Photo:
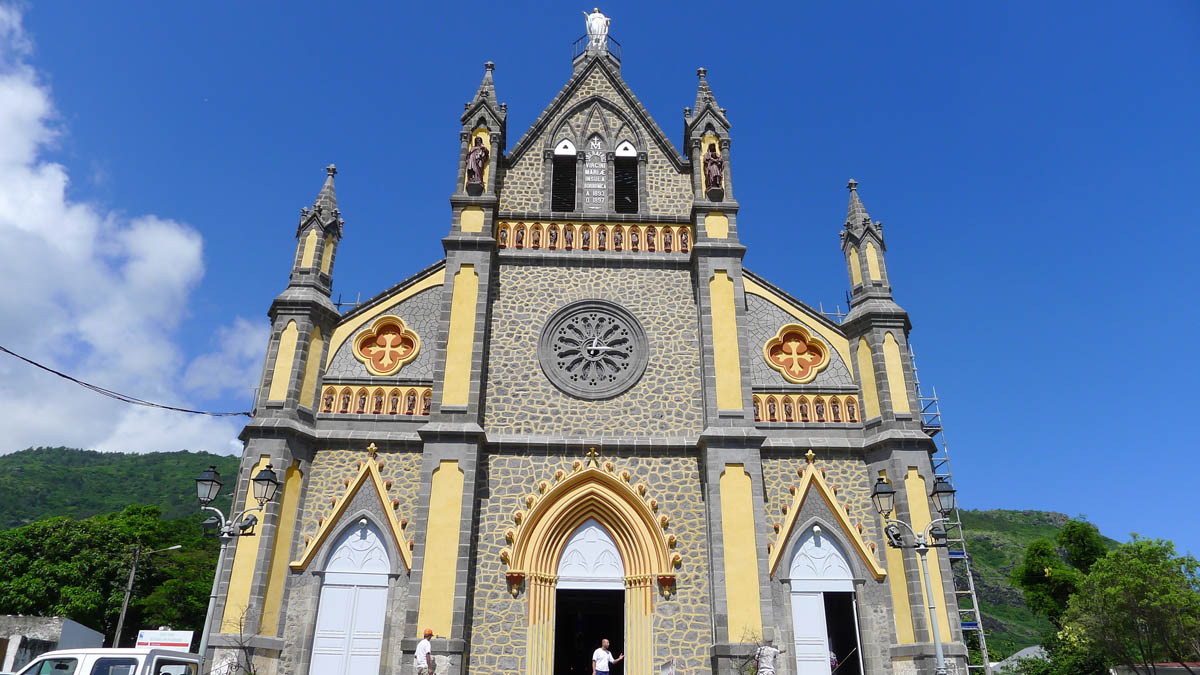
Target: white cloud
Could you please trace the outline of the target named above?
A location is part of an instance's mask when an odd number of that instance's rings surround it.
[[[217,333],[217,350],[188,364],[176,337],[190,296],[204,273],[202,236],[190,226],[152,214],[129,218],[65,196],[69,180],[66,168],[43,158],[60,133],[50,91],[27,61],[32,48],[16,7],[0,6],[0,190],[0,344],[90,382],[148,400],[189,408],[231,391],[248,407],[249,391],[256,384],[266,339],[266,326],[238,318]],[[246,418],[207,418],[132,406],[108,399],[0,354],[0,453],[35,445],[64,445],[98,449],[134,451],[189,449],[229,452],[240,448],[235,436]]]

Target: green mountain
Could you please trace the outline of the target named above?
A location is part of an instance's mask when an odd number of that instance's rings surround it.
[[[119,453],[40,447],[0,456],[0,528],[12,528],[53,516],[67,516],[76,519],[122,511],[126,506],[137,504],[159,506],[165,519],[187,518],[199,514],[194,479],[205,469],[214,464],[225,479],[225,492],[231,491],[240,458],[200,452]]]
[[[1027,510],[962,510],[961,515],[977,595],[982,613],[990,659],[994,661],[1000,660],[1023,648],[1040,643],[1042,634],[1052,626],[1045,618],[1035,614],[1026,606],[1021,591],[1012,584],[1009,574],[1023,558],[1026,547],[1036,539],[1044,538],[1051,541],[1071,518],[1061,513]],[[1115,547],[1118,542],[1107,538],[1110,547]]]
[[[0,528],[12,528],[53,516],[67,515],[75,519],[120,512],[131,504],[157,505],[166,519],[190,518],[198,515],[193,478],[210,465],[215,465],[226,480],[226,493],[231,490],[239,458],[202,452],[112,453],[60,448],[32,448],[0,457]],[[1009,573],[1020,561],[1028,544],[1038,538],[1053,539],[1070,517],[1055,512],[1004,510],[965,510],[961,512],[976,588],[981,606],[991,659],[999,660],[1023,648],[1040,643],[1040,635],[1051,627],[1046,620],[1034,614],[1025,604],[1021,592],[1011,584]],[[227,511],[228,499],[220,506]]]

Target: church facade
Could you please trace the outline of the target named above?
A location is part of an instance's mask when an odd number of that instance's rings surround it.
[[[590,673],[590,655],[604,637],[626,658],[613,669],[634,675],[667,672],[745,672],[746,655],[767,638],[783,649],[777,672],[829,674],[831,653],[845,672],[875,675],[933,672],[933,648],[921,570],[913,551],[889,548],[869,494],[879,476],[895,487],[898,516],[920,528],[931,521],[932,441],[922,430],[908,342],[909,317],[893,300],[880,225],[870,219],[852,180],[840,251],[847,265],[852,311],[837,323],[744,267],[730,125],[701,68],[696,101],[685,113],[681,149],[675,146],[622,80],[620,58],[605,35],[577,47],[571,77],[527,131],[511,146],[490,63],[461,120],[459,172],[442,259],[342,314],[330,300],[335,258],[344,236],[331,165],[314,205],[301,213],[289,284],[270,306],[272,333],[253,421],[246,426],[236,501],[250,506],[249,477],[271,464],[284,484],[260,517],[259,536],[237,538],[226,560],[210,643],[214,662],[250,652],[262,674],[415,673],[412,656],[422,630],[432,629],[440,673],[511,674]],[[940,631],[951,670],[965,673],[965,653],[945,549],[929,557]]]

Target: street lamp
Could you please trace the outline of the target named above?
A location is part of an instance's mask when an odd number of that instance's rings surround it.
[[[113,648],[119,647],[119,642],[135,578],[136,571],[142,554],[140,545],[135,545],[132,550],[134,555],[122,606],[113,639]],[[182,549],[182,545],[175,545],[163,549],[153,550],[145,553],[146,556],[162,552]]]
[[[227,547],[236,536],[253,536],[257,518],[251,512],[262,511],[275,495],[280,484],[271,465],[268,464],[251,479],[252,494],[259,506],[246,509],[235,517],[227,519],[224,513],[210,504],[218,495],[223,484],[215,466],[211,466],[196,478],[197,494],[201,509],[211,511],[215,514],[210,520],[214,520],[221,544],[204,625],[198,650],[200,655],[202,673],[216,602],[219,582],[222,575]]]
[[[887,524],[885,531],[890,547],[914,549],[919,556],[925,581],[925,591],[928,603],[928,613],[935,647],[937,675],[947,675],[939,627],[936,615],[936,604],[927,559],[929,548],[946,547],[947,542],[935,543],[936,533],[945,531],[935,527],[947,521],[947,514],[956,508],[954,489],[947,476],[936,476],[934,486],[930,495],[941,517],[930,522],[921,533],[917,533],[909,524],[889,517],[894,508],[896,491],[881,475],[873,487],[871,498],[876,508]],[[907,529],[913,536],[914,544],[904,544],[899,527]]]

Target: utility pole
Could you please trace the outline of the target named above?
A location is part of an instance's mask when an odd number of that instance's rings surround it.
[[[119,647],[119,642],[134,583],[135,577],[141,554],[142,547],[136,544],[133,548],[134,555],[131,568],[127,584],[125,591],[124,598],[118,622],[112,641],[112,647],[116,648]],[[162,549],[154,550],[147,553],[146,556],[166,551],[182,549],[182,545],[175,545]]]

